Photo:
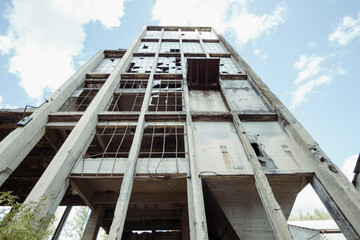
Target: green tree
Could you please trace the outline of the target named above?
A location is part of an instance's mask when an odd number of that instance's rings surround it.
[[[12,195],[12,192],[0,192],[0,204],[9,208],[2,208],[0,211],[1,222],[0,223],[0,239],[5,240],[39,240],[46,239],[50,237],[52,233],[51,229],[47,228],[54,220],[54,215],[49,215],[41,219],[40,218],[41,225],[34,224],[34,219],[36,219],[36,216],[41,209],[44,205],[43,203],[46,198],[41,199],[38,203],[33,202],[26,204],[18,203],[17,201],[18,197]]]
[[[85,229],[87,220],[89,216],[90,212],[89,208],[85,206],[82,206],[77,209],[73,209],[75,210],[75,216],[68,222],[66,228],[65,226],[64,232],[65,236],[72,239],[81,239],[82,236]]]
[[[307,211],[305,214],[300,210],[294,214],[291,214],[290,218],[288,219],[291,221],[297,221],[316,220],[331,220],[332,218],[330,214],[322,209],[316,209],[312,212]]]

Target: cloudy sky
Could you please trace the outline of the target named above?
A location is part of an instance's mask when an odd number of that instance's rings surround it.
[[[360,2],[356,0],[285,1],[209,0],[143,0],[85,0],[81,1],[61,0],[0,0],[0,108],[20,108],[26,105],[39,105],[58,87],[85,62],[100,49],[128,48],[135,37],[144,25],[209,25],[215,27],[236,49],[270,88],[292,112],[334,162],[345,170],[350,178],[360,147],[358,138],[360,131],[360,99],[359,95],[360,43]]]

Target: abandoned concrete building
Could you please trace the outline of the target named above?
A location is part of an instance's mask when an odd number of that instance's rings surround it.
[[[59,205],[67,206],[53,239],[57,238],[71,206],[86,205],[92,210],[82,239],[95,239],[99,228],[103,227],[111,239],[140,239],[224,239],[293,239],[286,223],[297,195],[308,183],[312,186],[347,239],[360,239],[360,194],[323,152],[314,140],[227,41],[210,27],[145,26],[127,50],[101,50],[86,63],[41,106],[29,111],[0,111],[0,167],[1,191],[11,190],[24,202],[37,201],[46,196],[45,202],[37,214],[38,219],[56,210]],[[148,231],[139,235],[135,231]]]

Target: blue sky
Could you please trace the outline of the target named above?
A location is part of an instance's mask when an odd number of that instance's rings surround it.
[[[354,0],[342,1],[338,0],[318,1],[307,0],[275,2],[276,1],[216,0],[187,0],[179,1],[159,0],[133,1],[113,0],[74,1],[68,0],[1,0],[0,8],[0,108],[24,107],[26,105],[39,105],[77,69],[100,49],[128,48],[135,37],[144,25],[209,25],[215,27],[233,46],[270,88],[291,111],[333,161],[349,175],[354,167],[356,157],[360,150],[360,143],[358,139],[360,132],[360,99],[358,94],[360,86],[358,72],[360,65],[360,1]]]

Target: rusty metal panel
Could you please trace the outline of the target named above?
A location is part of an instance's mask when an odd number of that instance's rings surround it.
[[[219,84],[219,64],[220,60],[217,58],[187,58],[187,80],[189,89],[218,89],[220,85]]]

